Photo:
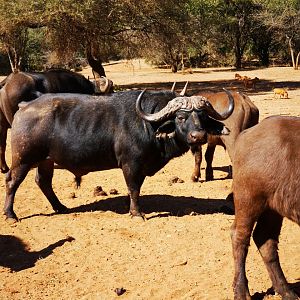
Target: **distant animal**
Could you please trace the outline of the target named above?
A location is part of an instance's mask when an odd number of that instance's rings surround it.
[[[259,80],[259,78],[258,77],[252,78],[254,79],[245,76],[244,80],[243,78],[244,87],[247,88],[251,88],[255,89],[256,87],[256,85]]]
[[[206,163],[205,180],[208,181],[213,180],[213,169],[212,165],[215,149],[217,145],[223,146],[227,150],[230,157],[232,159],[235,141],[240,132],[247,128],[248,128],[257,124],[259,119],[259,111],[247,95],[239,92],[232,92],[232,96],[234,100],[235,106],[233,113],[224,122],[225,126],[230,130],[230,134],[218,136],[214,135],[208,135],[207,142],[207,146],[205,154]],[[194,95],[201,96],[199,95],[206,97],[207,99],[217,111],[223,111],[228,105],[228,98],[225,92],[199,92]],[[199,181],[201,177],[202,149],[202,145],[198,145],[191,148],[195,158],[194,168],[191,179],[195,182]]]
[[[22,101],[31,101],[45,93],[69,93],[95,94],[95,85],[83,76],[67,70],[55,69],[43,72],[28,73],[26,72],[14,72],[9,75],[0,83],[1,87],[0,94],[0,168],[2,173],[6,173],[9,169],[6,162],[5,157],[7,131],[10,127],[12,123],[14,115],[18,109],[18,104]],[[101,92],[106,94],[108,88],[111,88],[108,79],[101,78],[101,83],[97,84],[98,87],[102,89]]]
[[[109,96],[93,96],[78,94],[46,94],[31,102],[22,106],[15,115],[11,131],[11,143],[12,163],[11,168],[6,176],[6,196],[4,212],[8,220],[17,221],[17,217],[13,210],[13,204],[16,191],[32,167],[37,166],[36,182],[56,212],[63,212],[67,209],[58,199],[52,188],[53,167],[55,163],[74,174],[77,182],[80,182],[81,177],[90,172],[117,168],[121,168],[127,185],[130,198],[130,215],[144,217],[139,207],[138,200],[141,186],[146,176],[152,176],[173,158],[179,156],[188,151],[191,146],[206,143],[208,133],[218,135],[230,133],[221,121],[227,119],[234,110],[234,99],[228,91],[229,102],[222,112],[217,112],[206,98],[200,96],[188,97],[176,97],[175,93],[168,91],[154,91],[150,92],[128,91],[114,93]]]
[[[249,79],[251,78],[247,76],[243,76],[237,73],[235,73],[235,79],[239,81],[244,81],[245,79]]]
[[[251,78],[247,76],[243,76],[237,73],[235,75],[235,79],[239,81],[243,82],[244,87],[247,88],[254,88],[256,87],[256,83],[260,80],[259,79],[258,77],[252,78]]]
[[[231,236],[232,240],[235,271],[233,286],[234,290],[234,299],[251,299],[249,292],[245,268],[246,259],[251,236],[255,224],[256,224],[253,234],[253,238],[267,269],[275,291],[281,295],[283,299],[295,300],[299,298],[288,285],[280,265],[278,251],[279,234],[282,226],[284,216],[300,225],[300,187],[299,183],[300,173],[300,153],[299,149],[300,141],[300,117],[291,117],[275,116],[264,119],[257,125],[242,132],[236,140],[233,162],[233,193],[235,212],[235,218],[232,228]]]
[[[242,76],[240,74],[236,73],[235,74],[235,79],[239,81],[242,80]]]
[[[288,93],[286,89],[282,88],[274,88],[273,90],[274,94],[274,97],[275,99],[278,94],[279,96],[279,98],[284,98],[288,99]]]

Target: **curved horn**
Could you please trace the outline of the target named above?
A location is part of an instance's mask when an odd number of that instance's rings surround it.
[[[138,115],[143,119],[150,122],[156,122],[161,121],[175,114],[178,110],[182,109],[187,111],[191,111],[194,109],[198,110],[201,109],[206,109],[206,103],[210,104],[206,98],[201,96],[185,97],[178,97],[168,102],[166,106],[159,111],[155,113],[151,114],[147,113],[142,110],[141,103],[143,95],[146,89],[140,93],[136,102],[136,110]]]
[[[189,81],[187,81],[183,89],[180,93],[180,96],[185,96],[187,90],[188,82]]]
[[[176,81],[175,80],[172,86],[171,91],[172,92],[176,91],[175,90]]]
[[[109,85],[109,81],[106,77],[102,76],[101,75],[100,80],[104,80],[105,82],[105,84],[103,88],[100,81],[100,90],[102,93],[106,93],[109,91],[107,90]]]
[[[228,109],[224,112],[222,113],[218,113],[209,102],[209,104],[206,104],[205,109],[210,117],[214,118],[214,119],[222,121],[223,120],[227,119],[232,113],[234,109],[234,99],[232,95],[227,89],[223,88],[227,95],[228,95],[229,101]]]

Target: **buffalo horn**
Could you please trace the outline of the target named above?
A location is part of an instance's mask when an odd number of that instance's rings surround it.
[[[194,110],[206,109],[206,106],[210,104],[206,98],[201,96],[183,97],[178,97],[168,102],[166,106],[159,111],[155,113],[151,114],[147,113],[142,110],[141,103],[143,95],[146,89],[140,93],[136,102],[136,110],[138,115],[143,119],[150,122],[156,122],[164,120],[173,115],[179,110],[183,110],[190,111]]]
[[[180,93],[180,96],[185,96],[187,90],[188,82],[189,81],[187,81],[183,89]]]
[[[142,98],[146,90],[145,88],[140,94],[137,99],[136,104],[136,110],[138,115],[143,119],[150,122],[156,122],[164,120],[173,115],[179,110],[183,110],[188,111],[197,110],[195,111],[205,110],[209,116],[217,120],[225,120],[230,116],[233,111],[234,107],[234,100],[230,92],[224,89],[227,94],[229,98],[229,105],[227,110],[222,113],[218,113],[207,99],[207,98],[201,96],[183,97],[178,97],[168,102],[166,106],[156,113],[150,114],[143,111],[141,105]]]
[[[101,82],[100,84],[100,88],[102,93],[107,93],[107,88],[108,90],[109,83],[108,79],[104,76],[101,76],[101,80],[104,80],[105,82],[105,83],[104,87],[101,86]]]
[[[213,119],[221,121],[227,119],[232,113],[234,109],[234,100],[232,95],[227,89],[223,88],[227,95],[228,95],[229,101],[228,109],[224,112],[222,113],[218,113],[209,102],[209,104],[206,104],[205,109],[210,117],[214,118]]]
[[[172,92],[176,91],[175,90],[176,82],[175,80],[172,86],[171,91]]]

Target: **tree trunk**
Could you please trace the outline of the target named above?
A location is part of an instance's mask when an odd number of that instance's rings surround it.
[[[288,37],[287,36],[290,51],[292,62],[293,68],[296,70],[298,68],[295,61],[294,51],[292,43],[292,38]]]
[[[177,73],[178,69],[177,62],[173,62],[171,66],[171,70],[173,73]]]
[[[92,47],[90,43],[86,48],[86,53],[88,62],[92,69],[93,73],[95,77],[103,76],[106,77],[105,71],[102,65],[102,62],[100,58],[95,58],[92,53]]]
[[[297,71],[299,66],[299,61],[300,53],[299,51],[296,58],[296,64],[295,65]]]
[[[242,56],[240,44],[240,36],[236,36],[235,53],[235,66],[237,70],[241,69],[242,67]]]

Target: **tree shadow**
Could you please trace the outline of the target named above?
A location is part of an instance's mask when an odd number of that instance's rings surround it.
[[[256,85],[255,89],[245,89],[242,82],[237,81],[233,78],[234,79],[223,80],[201,81],[189,81],[187,92],[188,95],[192,95],[198,92],[210,91],[217,92],[221,91],[225,88],[241,91],[251,95],[260,94],[264,94],[272,91],[275,87],[282,88],[287,88],[288,90],[299,89],[300,87],[300,81],[278,81],[266,80],[261,78]],[[123,85],[118,85],[122,89],[149,89],[160,90],[162,89],[167,90],[171,90],[173,82],[155,82],[153,83],[138,83]],[[178,93],[182,90],[186,82],[187,81],[177,81],[175,89]]]
[[[275,292],[273,288],[274,287],[270,287],[266,292],[257,292],[250,298],[253,300],[263,300],[265,296],[271,295],[275,295]],[[290,284],[289,285],[290,288],[299,296],[300,296],[300,281]]]
[[[139,197],[141,209],[145,214],[157,213],[154,217],[159,217],[176,216],[181,217],[187,215],[191,215],[223,213],[231,215],[234,214],[234,210],[233,203],[227,200],[221,199],[202,199],[191,197],[164,195],[147,195]],[[129,210],[129,200],[128,196],[116,196],[96,201],[95,202],[68,209],[64,214],[78,213],[82,213],[94,211],[110,211],[119,214],[128,214]],[[41,216],[51,216],[55,213],[49,214],[33,214],[19,219],[21,220]]]
[[[213,167],[213,170],[221,171],[228,174],[226,175],[228,176],[219,178],[214,178],[213,181],[223,180],[232,179],[232,166],[230,165],[226,166],[217,166]]]
[[[12,272],[16,272],[33,267],[34,267],[37,260],[43,259],[51,255],[54,249],[62,246],[66,242],[70,242],[74,240],[73,236],[58,241],[39,251],[30,252],[28,245],[24,243],[21,239],[11,235],[0,235],[0,266],[9,268]]]

